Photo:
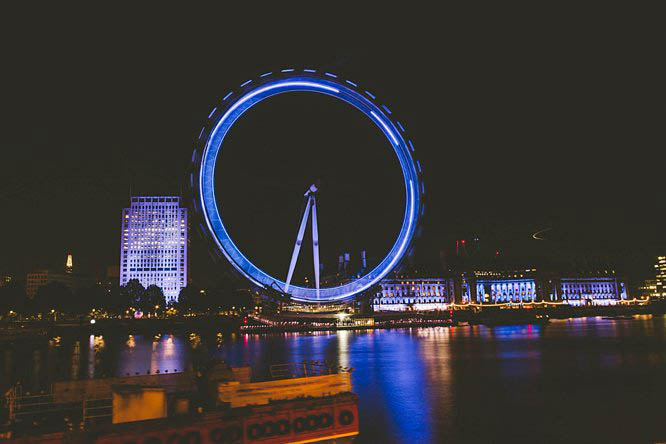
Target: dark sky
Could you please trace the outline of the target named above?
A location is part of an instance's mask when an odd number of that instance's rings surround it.
[[[195,140],[208,112],[230,89],[263,72],[288,67],[313,67],[335,72],[371,89],[407,125],[425,169],[428,207],[420,249],[430,259],[457,238],[479,235],[483,245],[522,259],[547,254],[566,260],[579,254],[606,259],[635,278],[650,275],[653,256],[666,246],[663,222],[666,210],[663,194],[664,107],[663,32],[649,20],[656,13],[645,10],[520,9],[400,10],[391,15],[333,4],[319,12],[311,2],[312,14],[295,16],[288,11],[262,11],[258,3],[244,10],[168,9],[47,9],[35,5],[3,14],[1,166],[0,183],[1,233],[0,268],[21,274],[33,267],[61,263],[69,250],[85,271],[95,272],[118,261],[121,208],[129,204],[130,186],[136,194],[179,194]],[[335,101],[295,95],[258,106],[235,127],[228,144],[229,161],[219,170],[232,230],[262,264],[280,274],[288,261],[303,193],[311,180],[321,179],[322,253],[329,264],[339,251],[366,248],[376,256],[395,228],[395,166],[383,140],[368,121]],[[207,259],[203,242],[195,238],[195,279],[205,280],[219,270]],[[532,241],[531,233],[552,226],[551,241]]]

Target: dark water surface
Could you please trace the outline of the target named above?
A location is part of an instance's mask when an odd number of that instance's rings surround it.
[[[53,380],[140,373],[188,368],[194,361],[212,356],[223,359],[232,365],[251,365],[257,375],[266,375],[269,364],[324,359],[353,368],[354,391],[360,396],[361,432],[358,442],[388,443],[469,442],[622,442],[634,443],[666,441],[666,317],[637,316],[632,320],[608,320],[593,318],[553,321],[548,326],[462,327],[286,334],[268,336],[199,334],[143,336],[93,336],[76,339],[54,338],[46,344],[4,348],[0,354],[0,376],[3,382],[21,380],[28,391],[44,388]]]

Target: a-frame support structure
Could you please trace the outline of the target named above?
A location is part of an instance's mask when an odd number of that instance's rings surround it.
[[[320,282],[320,269],[319,254],[318,231],[316,205],[316,200],[315,195],[318,190],[316,185],[312,184],[304,195],[306,199],[306,204],[292,255],[285,286],[283,291],[287,294],[301,247],[307,223],[308,217],[312,212],[312,234],[313,248],[314,270],[317,299],[319,298]]]

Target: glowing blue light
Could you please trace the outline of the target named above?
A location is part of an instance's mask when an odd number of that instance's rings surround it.
[[[404,218],[399,234],[387,256],[371,271],[358,279],[340,286],[320,289],[319,293],[321,297],[317,299],[317,289],[290,285],[289,292],[294,300],[303,302],[324,301],[335,301],[347,299],[373,286],[388,274],[403,257],[415,233],[420,207],[419,182],[424,189],[417,171],[417,165],[412,159],[407,143],[393,123],[377,106],[363,95],[346,86],[344,82],[325,79],[293,75],[286,78],[274,80],[254,88],[227,105],[226,110],[218,114],[218,119],[210,132],[202,153],[198,180],[199,198],[195,205],[200,204],[206,227],[211,234],[219,250],[238,272],[256,285],[265,288],[271,287],[284,288],[284,282],[269,275],[257,267],[238,249],[229,235],[220,216],[215,195],[214,182],[216,161],[226,135],[236,120],[255,104],[274,95],[296,91],[312,92],[329,95],[349,103],[371,118],[391,142],[400,163],[404,175],[406,197]],[[400,131],[405,131],[400,124]]]
[[[328,86],[315,83],[311,81],[302,81],[298,82],[287,82],[277,85],[272,85],[257,89],[247,94],[237,101],[225,114],[220,120],[214,131],[217,131],[221,122],[225,121],[228,116],[240,106],[249,100],[261,94],[276,88],[303,87],[309,87],[335,93],[340,93],[338,89]]]
[[[252,80],[251,79],[247,81],[242,84],[241,83],[241,88],[252,82]]]
[[[392,114],[392,113],[386,105],[382,105],[382,107],[389,115]]]
[[[199,138],[200,140],[204,132],[205,128],[206,127],[203,127],[200,132]]]
[[[314,73],[317,71],[313,69],[304,69],[303,71],[305,72]]]
[[[414,220],[414,194],[413,183],[410,179],[409,184],[409,189],[410,199],[411,205],[409,205],[409,222],[408,231],[410,231],[412,227]],[[407,245],[408,238],[404,238],[401,245],[399,250],[399,254],[394,257],[390,264],[387,268],[386,274],[391,271],[397,262],[402,256]]]
[[[412,143],[411,140],[408,140],[408,143],[411,150],[413,152],[415,151]]]
[[[272,72],[269,72],[265,73],[259,76],[262,78],[268,76],[272,74]]]
[[[379,117],[374,111],[371,111],[371,115],[379,122],[384,129],[386,133],[388,133],[390,137],[393,142],[394,146],[398,144],[398,142],[395,136],[386,123],[381,119]]]
[[[346,80],[346,84],[347,83],[355,87],[359,86],[355,83],[349,80]]]
[[[373,94],[368,91],[365,91],[366,94],[373,99],[377,99],[376,98]]]
[[[421,167],[420,161],[417,160],[417,165],[419,173],[421,173],[422,172]]]
[[[337,75],[331,73],[325,72],[325,75],[330,77],[337,78]]]
[[[288,72],[292,72],[295,70],[293,69],[284,69],[282,70],[280,71],[284,73]]]
[[[217,107],[214,107],[208,116],[209,120],[211,118],[217,109]]]
[[[223,99],[223,101],[226,101],[233,93],[234,92],[229,92]]]

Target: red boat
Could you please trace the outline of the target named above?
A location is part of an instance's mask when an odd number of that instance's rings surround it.
[[[351,392],[351,371],[315,363],[275,366],[271,369],[272,379],[251,383],[249,368],[233,369],[222,364],[214,365],[206,374],[192,372],[113,378],[56,383],[49,394],[24,395],[15,389],[6,396],[10,420],[3,436],[11,442],[22,443],[176,444],[231,443],[311,443],[320,442],[351,443],[358,434],[359,426],[357,396]]]

